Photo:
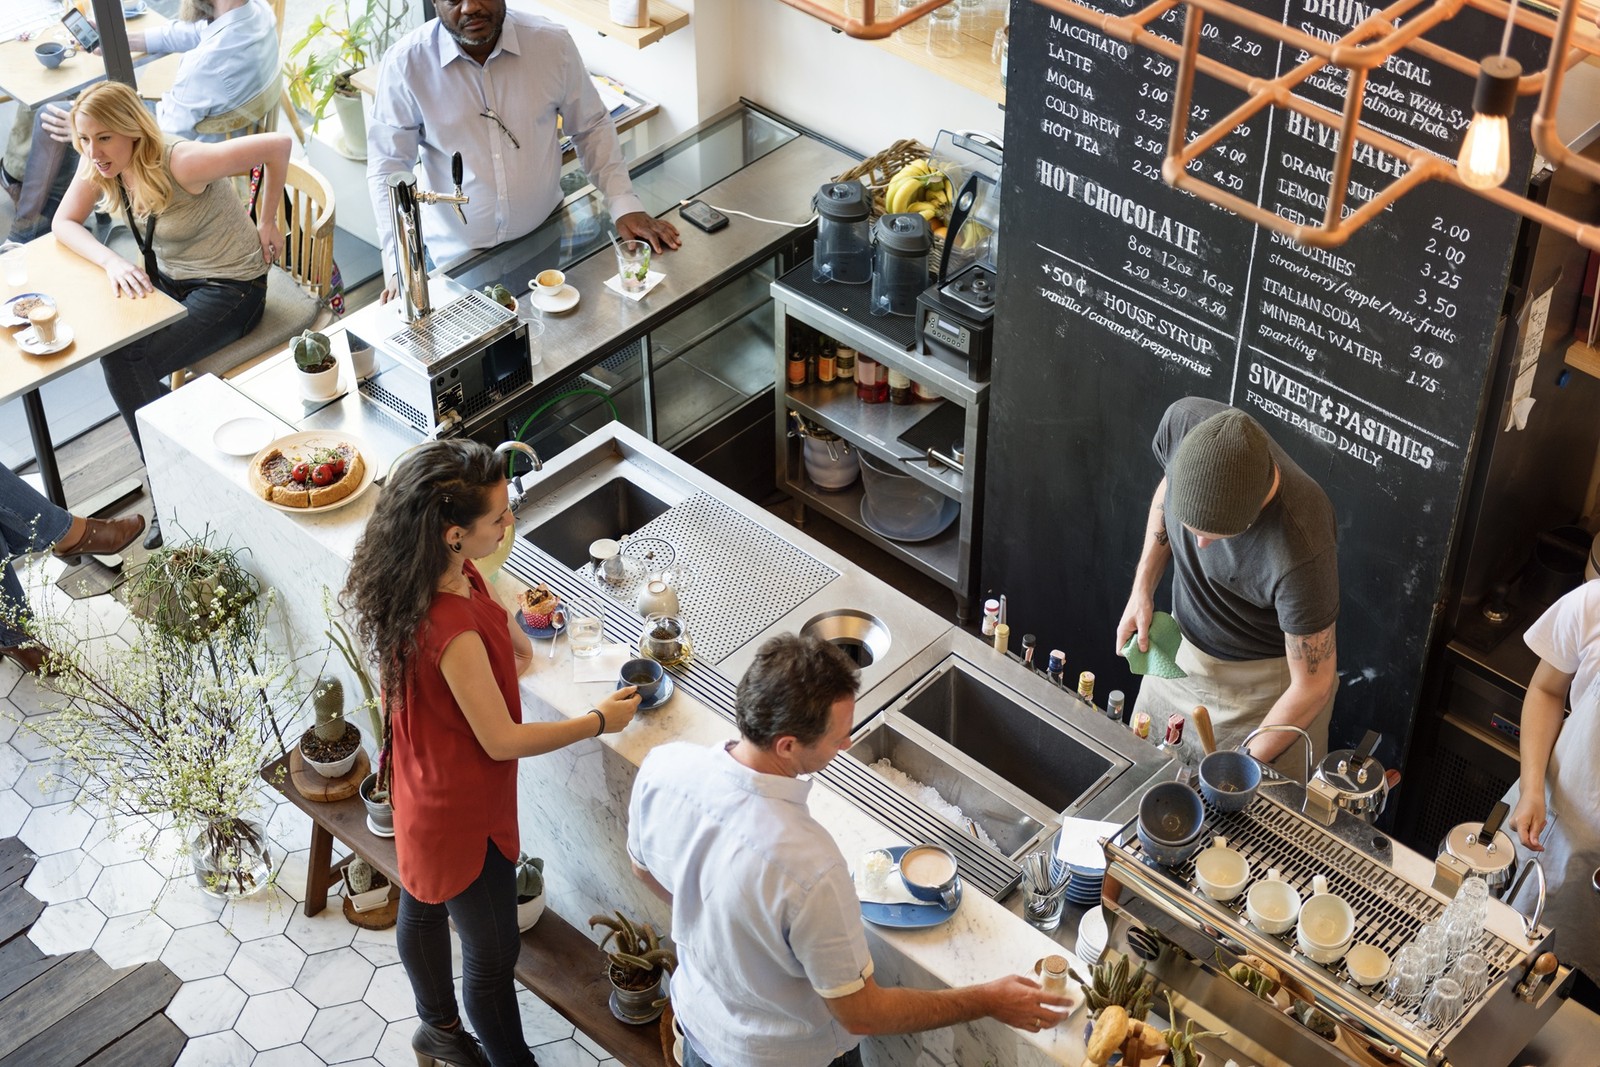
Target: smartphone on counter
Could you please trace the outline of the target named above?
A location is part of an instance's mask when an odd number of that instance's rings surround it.
[[[62,16],[61,21],[82,49],[88,52],[93,52],[100,48],[101,42],[97,29],[82,12],[73,7],[68,7]]]
[[[680,216],[693,225],[708,233],[713,233],[727,226],[729,221],[726,215],[700,200],[696,199],[680,206]]]

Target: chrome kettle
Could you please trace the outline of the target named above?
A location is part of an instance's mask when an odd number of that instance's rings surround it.
[[[1384,809],[1389,789],[1385,769],[1371,753],[1381,739],[1381,734],[1368,730],[1358,748],[1330,751],[1314,771],[1307,787],[1307,808],[1321,814],[1325,823],[1331,823],[1334,811],[1343,810],[1370,823],[1375,821]]]
[[[1437,864],[1453,871],[1456,881],[1472,876],[1483,877],[1493,895],[1499,897],[1512,881],[1517,868],[1517,852],[1513,838],[1501,827],[1510,810],[1504,801],[1497,801],[1483,823],[1471,821],[1457,825],[1448,832],[1440,844]]]

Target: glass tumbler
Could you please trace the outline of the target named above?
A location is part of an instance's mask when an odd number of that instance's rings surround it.
[[[1412,1004],[1420,998],[1427,984],[1428,978],[1423,962],[1413,943],[1401,947],[1394,957],[1387,986],[1389,997],[1397,1003],[1403,1005]]]
[[[598,605],[587,600],[571,600],[566,607],[566,621],[569,644],[575,657],[587,659],[599,655],[603,638],[604,620]]]
[[[932,56],[948,58],[957,56],[961,50],[961,12],[957,3],[950,3],[933,11],[926,17],[927,27],[926,51]]]
[[[1482,929],[1482,924],[1473,905],[1468,904],[1459,909],[1453,908],[1447,909],[1444,919],[1443,931],[1449,957],[1453,959],[1471,951],[1477,945]]]
[[[530,303],[530,318],[524,318],[523,323],[527,331],[527,340],[530,366],[537,366],[542,363],[543,353],[542,349],[545,326],[540,317],[540,312]]]
[[[1436,979],[1424,999],[1420,1013],[1423,1023],[1441,1030],[1447,1028],[1457,1020],[1464,1010],[1464,992],[1460,982],[1449,976]]]
[[[1434,978],[1442,974],[1449,955],[1444,933],[1438,922],[1430,922],[1421,926],[1411,944],[1417,951],[1428,978]]]
[[[640,240],[628,240],[618,242],[617,255],[621,287],[625,293],[639,293],[645,290],[649,269],[652,249],[648,242]]]
[[[1451,966],[1448,976],[1460,982],[1462,986],[1464,999],[1469,1003],[1475,1000],[1488,988],[1488,963],[1484,957],[1474,952],[1468,952],[1459,957]]]
[[[908,44],[919,47],[925,47],[927,42],[929,16],[924,16],[907,24],[896,31],[901,40]],[[925,0],[897,0],[897,15],[901,15],[914,8]]]

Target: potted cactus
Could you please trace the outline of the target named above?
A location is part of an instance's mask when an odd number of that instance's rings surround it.
[[[329,338],[324,334],[307,329],[291,342],[291,352],[300,375],[301,394],[304,399],[313,401],[332,400],[338,393],[338,367]]]
[[[390,885],[386,877],[357,855],[344,867],[343,876],[351,905],[357,913],[368,912],[384,906],[388,901]]]
[[[518,310],[517,299],[503,284],[496,283],[483,287],[482,292],[493,301],[505,307],[514,313]]]
[[[317,774],[326,778],[340,778],[351,770],[361,746],[361,731],[344,717],[344,686],[338,677],[324,676],[318,679],[312,695],[315,723],[302,734],[299,744],[302,760]]]
[[[545,910],[545,888],[543,872],[544,862],[542,858],[535,858],[521,852],[516,867],[517,919],[519,931],[525,932],[536,924]]]
[[[589,918],[590,929],[602,926],[609,930],[601,942],[601,949],[607,950],[607,973],[613,987],[608,1006],[615,1017],[624,1023],[637,1024],[650,1022],[658,1018],[668,1001],[661,988],[666,977],[676,966],[676,955],[662,944],[649,923],[634,923],[617,910],[612,916],[596,915]]]

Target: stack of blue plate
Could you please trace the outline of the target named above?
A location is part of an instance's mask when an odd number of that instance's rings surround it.
[[[1069,902],[1085,907],[1100,904],[1105,871],[1103,867],[1092,868],[1071,864],[1067,866],[1073,876],[1064,896]]]

